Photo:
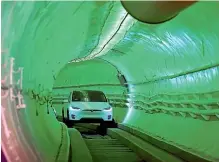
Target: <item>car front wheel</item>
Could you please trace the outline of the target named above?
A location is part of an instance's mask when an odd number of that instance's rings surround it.
[[[111,121],[104,121],[101,123],[102,127],[109,128],[117,128],[117,124],[114,119]]]

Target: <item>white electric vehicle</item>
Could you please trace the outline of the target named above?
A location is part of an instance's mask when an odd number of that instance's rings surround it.
[[[113,112],[112,108],[108,102],[103,92],[99,91],[84,90],[82,91],[74,91],[70,93],[68,102],[69,101],[67,109],[67,119],[73,123],[80,122],[87,122],[91,123],[108,122],[113,121]]]

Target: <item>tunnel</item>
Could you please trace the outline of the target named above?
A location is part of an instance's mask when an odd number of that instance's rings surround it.
[[[170,19],[157,23],[137,20],[120,1],[78,1],[60,2],[56,1],[34,2],[11,1],[1,3],[2,14],[1,19],[2,26],[1,33],[1,84],[1,99],[2,151],[8,162],[16,161],[25,162],[69,162],[71,151],[70,146],[82,148],[78,145],[73,145],[76,139],[70,136],[67,125],[58,121],[51,107],[55,107],[57,114],[61,114],[61,109],[52,104],[54,96],[67,94],[74,89],[79,90],[86,89],[99,90],[105,93],[113,108],[114,119],[120,129],[128,131],[134,135],[141,134],[143,138],[160,148],[178,156],[186,161],[197,162],[206,161],[219,162],[219,156],[219,11],[219,3],[203,1],[197,2],[186,8]]]

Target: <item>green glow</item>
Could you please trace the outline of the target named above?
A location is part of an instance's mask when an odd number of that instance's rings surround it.
[[[24,67],[24,79],[23,83],[26,109],[19,112],[25,132],[29,139],[29,143],[37,149],[40,156],[46,161],[55,161],[60,144],[63,140],[60,156],[64,157],[69,145],[69,138],[66,134],[62,139],[62,127],[53,114],[47,114],[46,104],[40,106],[37,101],[30,98],[32,90],[42,96],[61,94],[67,94],[73,88],[59,89],[52,89],[56,87],[87,85],[84,89],[94,89],[103,90],[114,104],[114,115],[116,120],[138,128],[155,136],[161,137],[165,140],[181,146],[199,154],[214,159],[219,159],[219,143],[218,139],[219,135],[219,32],[218,12],[219,8],[219,2],[199,2],[184,11],[171,21],[162,24],[152,25],[140,23],[129,17],[130,23],[123,25],[104,51],[99,58],[77,63],[68,63],[68,62],[89,56],[92,52],[101,48],[118,26],[117,23],[121,21],[119,17],[124,11],[119,2],[103,2],[89,1],[77,2],[2,2],[2,50],[8,50],[10,57],[15,57],[16,67]],[[129,86],[128,90],[121,85],[117,77],[117,69],[126,76]],[[130,99],[129,106],[125,106],[128,98]],[[199,113],[196,120],[194,115]],[[36,108],[39,113],[36,117]],[[7,56],[3,55],[2,60]],[[130,93],[129,98],[126,93]],[[58,113],[62,113],[59,108]]]

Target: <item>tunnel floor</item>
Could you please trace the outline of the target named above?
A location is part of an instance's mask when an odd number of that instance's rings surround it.
[[[126,162],[143,162],[132,150],[120,143],[120,141],[116,139],[109,139],[111,138],[105,139],[101,139],[96,138],[92,139],[85,139],[85,141],[89,149],[92,156],[94,162],[113,162],[117,161]]]
[[[120,142],[118,139],[112,138],[108,135],[103,132],[98,132],[99,125],[95,125],[94,128],[96,127],[96,129],[95,129],[88,128],[89,124],[86,125],[82,124],[83,125],[78,124],[74,126],[81,134],[88,148],[89,149],[94,162],[114,162],[118,161],[123,162],[146,162],[140,158],[135,152]]]
[[[181,149],[175,148],[170,145],[162,143],[162,146],[155,141],[150,137],[148,135],[148,138],[153,141],[144,140],[139,134],[135,135],[130,132],[134,131],[123,125],[116,123],[110,125],[102,123],[76,123],[72,124],[68,122],[66,123],[70,132],[71,128],[76,129],[79,134],[81,140],[83,144],[86,151],[84,151],[89,153],[89,158],[94,162],[135,162],[158,161],[163,161],[176,162],[180,162],[187,161],[177,154],[174,154],[174,152],[181,152]],[[193,155],[193,158],[190,153],[184,152],[187,157],[191,156],[192,160],[191,161],[208,161]],[[172,150],[166,150],[167,147],[171,147]],[[76,154],[80,153],[80,151],[77,153]],[[66,121],[65,119],[62,121]],[[70,137],[72,137],[70,133]]]

